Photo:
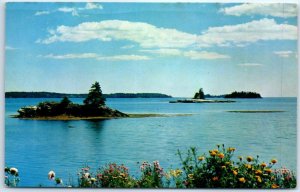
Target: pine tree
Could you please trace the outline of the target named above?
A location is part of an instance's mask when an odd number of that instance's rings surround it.
[[[101,88],[99,82],[95,82],[91,87],[91,90],[90,88],[87,98],[84,100],[84,104],[87,105],[93,106],[96,107],[103,105],[105,105],[105,98],[103,97]]]

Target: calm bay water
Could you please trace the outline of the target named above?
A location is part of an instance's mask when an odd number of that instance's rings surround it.
[[[186,104],[181,103],[171,104],[167,101],[176,99],[148,99],[138,98],[134,99],[107,99],[107,105],[126,113],[136,113],[193,114],[189,116],[130,118],[95,121],[82,120],[78,121],[48,121],[24,120],[8,117],[14,114],[21,106],[34,105],[46,99],[6,99],[5,136],[5,162],[7,166],[13,166],[19,169],[21,179],[19,186],[37,187],[40,183],[44,186],[53,186],[52,182],[48,181],[47,176],[48,172],[52,170],[67,183],[70,177],[76,184],[77,178],[76,172],[86,163],[94,170],[100,166],[110,162],[123,163],[128,166],[131,174],[136,175],[139,168],[138,162],[159,160],[161,165],[166,169],[179,167],[179,159],[176,154],[177,148],[183,151],[192,146],[198,147],[200,153],[204,153],[211,149],[216,148],[216,143],[237,148],[236,156],[241,155],[260,156],[261,161],[269,161],[272,157],[279,160],[277,167],[285,166],[296,171],[296,122],[297,118],[296,111],[297,102],[296,98],[280,98],[246,99],[239,100],[235,103],[220,103]],[[283,110],[283,113],[229,113],[228,110]],[[70,99],[74,102],[81,103],[83,99]],[[60,101],[61,99],[47,99]]]

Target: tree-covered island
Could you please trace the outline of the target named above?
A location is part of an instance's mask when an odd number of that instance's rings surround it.
[[[126,117],[130,116],[117,110],[115,110],[110,108],[105,105],[105,99],[103,96],[99,82],[95,82],[91,87],[87,96],[83,102],[85,104],[78,104],[72,103],[66,96],[59,102],[49,101],[41,102],[35,106],[29,106],[23,107],[18,110],[19,115],[15,117],[22,118],[45,119],[59,119],[66,120],[64,119],[89,118],[109,118]]]
[[[169,102],[172,103],[229,103],[234,102],[236,101],[228,100],[213,100],[205,99],[206,95],[204,93],[203,88],[200,88],[198,92],[195,93],[193,98],[191,99],[187,99],[172,101]]]
[[[230,94],[225,95],[224,98],[262,98],[260,94],[255,92],[247,92],[241,91],[243,92],[235,92],[237,91],[233,92]]]

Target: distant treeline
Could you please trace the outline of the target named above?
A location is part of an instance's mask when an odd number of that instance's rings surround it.
[[[5,95],[6,98],[61,98],[65,97],[74,98],[83,98],[87,97],[87,94],[67,94],[63,93],[47,92],[6,92]],[[111,94],[104,94],[102,95],[106,98],[171,98],[171,96],[165,94],[157,93],[115,93]]]
[[[241,91],[243,92],[235,92],[237,91],[233,92],[230,94],[225,95],[224,98],[262,98],[260,94],[259,93],[251,92],[247,92]]]

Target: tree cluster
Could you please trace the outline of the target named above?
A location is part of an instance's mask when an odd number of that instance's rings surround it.
[[[105,99],[102,94],[101,88],[99,83],[95,82],[92,86],[85,100],[83,105],[77,104],[72,103],[66,96],[59,102],[47,101],[39,103],[37,106],[31,106],[23,107],[18,110],[19,117],[24,118],[45,117],[50,117],[62,115],[72,116],[79,117],[90,117],[97,116],[114,117],[127,116],[127,115],[116,110],[113,110],[105,106]]]
[[[255,92],[243,92],[245,91],[240,92],[234,91],[236,92],[233,92],[230,94],[225,95],[224,98],[262,98],[260,94]]]
[[[205,99],[205,96],[202,88],[200,88],[198,92],[196,92],[193,98],[194,99]]]

